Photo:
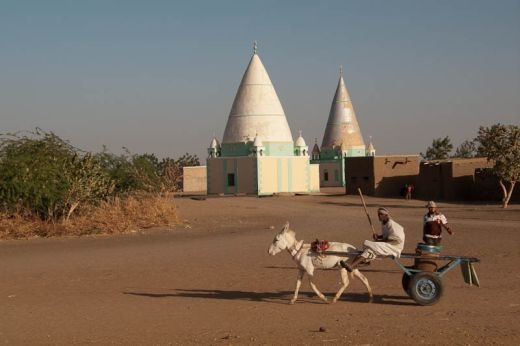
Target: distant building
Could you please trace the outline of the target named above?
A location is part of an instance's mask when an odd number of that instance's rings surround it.
[[[207,194],[248,194],[267,195],[284,192],[307,193],[319,190],[319,166],[310,163],[309,151],[302,134],[294,141],[283,109],[269,76],[257,53],[256,54],[256,43],[254,51],[236,94],[227,122],[222,142],[213,137],[208,149],[207,168]]]
[[[421,161],[419,155],[390,155],[386,156],[356,157],[345,157],[345,171],[347,182],[347,194],[357,194],[357,188],[361,188],[364,194],[373,196],[397,198],[404,196],[405,185],[413,185],[413,199],[458,201],[469,200],[500,200],[501,196],[497,179],[488,173],[493,164],[485,158],[474,158],[462,159],[454,158],[445,160]],[[519,192],[511,200],[520,200]]]
[[[342,69],[340,67],[340,75],[334,98],[332,102],[326,127],[322,142],[321,148],[315,143],[311,155],[311,162],[316,163],[320,165],[320,186],[344,186],[349,183],[346,181],[344,159],[347,157],[362,157],[375,155],[375,150],[371,142],[368,148],[365,145],[351,99],[345,84],[342,73]]]
[[[349,157],[345,158],[345,172],[347,183],[347,192],[350,194],[357,194],[357,188],[361,188],[362,192],[367,195],[383,197],[397,197],[401,195],[403,187],[408,184],[417,185],[418,176],[420,171],[419,167],[420,163],[420,159],[419,155],[390,155],[384,156]]]
[[[478,178],[479,172],[493,167],[493,163],[482,157],[480,158],[474,158],[460,159],[456,158],[445,160],[440,160],[421,162],[416,192],[417,198],[430,199],[459,201],[466,200],[479,200],[486,199],[487,194],[496,196],[499,192],[499,187],[495,177],[495,188],[490,189],[486,188]]]

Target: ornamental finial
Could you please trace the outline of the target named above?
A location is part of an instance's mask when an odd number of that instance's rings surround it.
[[[340,75],[341,78],[343,75],[343,68],[341,64],[339,69]]]
[[[253,54],[254,56],[257,52],[257,42],[255,39],[253,46]]]

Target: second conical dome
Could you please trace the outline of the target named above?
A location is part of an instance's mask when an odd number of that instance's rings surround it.
[[[353,106],[342,75],[340,77],[336,91],[331,107],[328,120],[325,131],[322,144],[322,148],[347,150],[353,148],[364,147],[364,142]]]

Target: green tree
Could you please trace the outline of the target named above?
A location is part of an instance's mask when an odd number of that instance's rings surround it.
[[[502,192],[502,207],[507,208],[510,199],[516,183],[520,178],[520,127],[516,125],[508,125],[496,124],[490,127],[480,127],[478,134],[475,140],[478,144],[478,153],[483,156],[487,157],[488,161],[494,162],[493,173],[498,179]]]
[[[448,159],[449,155],[453,148],[450,138],[447,136],[443,138],[438,138],[433,140],[431,147],[427,147],[426,154],[420,153],[420,155],[426,160],[439,160]]]
[[[102,152],[96,154],[96,159],[100,161],[104,169],[110,177],[114,180],[115,186],[115,192],[122,193],[133,191],[144,191],[153,192],[159,190],[161,182],[160,175],[160,162],[154,154],[132,154],[124,147],[124,154],[118,155],[108,153],[104,147]]]
[[[474,140],[465,140],[465,141],[461,143],[459,147],[457,147],[457,148],[454,155],[452,156],[455,158],[472,158],[476,156],[477,152],[477,147]]]
[[[132,173],[134,177],[137,182],[137,190],[151,192],[160,192],[162,189],[162,184],[160,170],[160,163],[157,157],[153,154],[135,154],[131,156],[132,169],[133,167]]]
[[[169,158],[165,158],[160,160],[153,154],[131,154],[126,148],[124,154],[120,155],[109,154],[105,149],[96,155],[109,175],[115,181],[115,189],[118,193],[133,191],[162,192],[173,192],[182,189],[183,178],[182,174],[184,166],[195,166],[200,164],[197,156],[186,153],[176,160]]]
[[[96,158],[100,163],[105,171],[114,182],[114,188],[116,193],[121,193],[137,189],[138,183],[133,173],[132,163],[129,158],[131,156],[125,148],[125,154],[120,155],[116,155],[108,152],[104,146],[102,152],[94,154]]]

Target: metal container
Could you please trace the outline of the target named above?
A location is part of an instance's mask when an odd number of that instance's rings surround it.
[[[442,246],[438,245],[429,245],[422,243],[418,243],[416,249],[416,253],[422,257],[420,258],[416,258],[414,262],[414,268],[423,271],[435,272],[438,268],[438,261],[434,258],[439,257],[442,250]]]

